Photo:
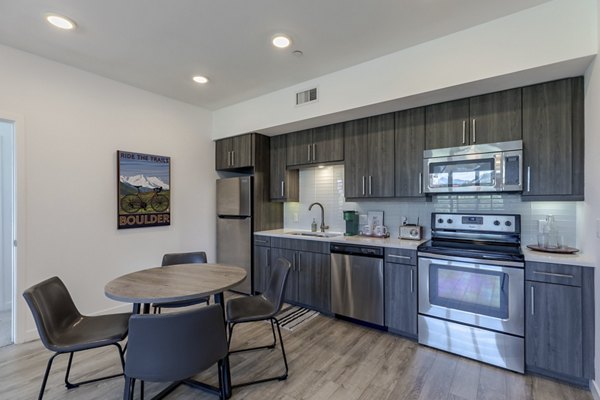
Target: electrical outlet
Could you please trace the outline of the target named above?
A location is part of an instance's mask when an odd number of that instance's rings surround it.
[[[547,221],[545,220],[538,220],[538,233],[545,233],[547,225]]]
[[[599,240],[600,238],[600,219],[596,219],[596,236]]]
[[[293,222],[298,223],[299,221],[299,217],[298,213],[293,213]]]

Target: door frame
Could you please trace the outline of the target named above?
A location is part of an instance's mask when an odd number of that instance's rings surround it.
[[[27,272],[26,253],[26,175],[25,149],[26,141],[24,116],[17,113],[0,109],[0,120],[7,121],[13,124],[13,197],[12,216],[14,222],[12,228],[12,240],[17,246],[13,245],[12,264],[12,287],[13,291],[12,316],[12,335],[13,343],[22,343],[27,340],[26,334],[27,316],[26,312],[27,306],[20,295],[25,289]]]

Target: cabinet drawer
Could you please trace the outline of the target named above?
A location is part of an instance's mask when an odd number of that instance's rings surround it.
[[[271,242],[271,237],[269,236],[255,235],[254,238],[254,244],[258,246],[270,246]]]
[[[403,249],[393,248],[385,248],[385,262],[414,265],[418,264],[417,263],[417,252],[414,250]]]
[[[314,240],[309,240],[297,239],[289,238],[271,237],[271,247],[292,250],[312,252],[318,253],[329,254],[330,252],[330,244],[328,241]]]
[[[582,284],[581,267],[577,266],[535,262],[526,262],[526,280],[567,285],[580,287]]]

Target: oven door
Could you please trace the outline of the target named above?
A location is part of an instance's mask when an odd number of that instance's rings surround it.
[[[419,313],[444,319],[520,336],[524,336],[524,270],[521,263],[498,261],[488,261],[454,257],[435,258],[431,257],[419,257]]]
[[[424,164],[425,182],[424,189],[426,193],[471,192],[491,192],[503,190],[503,174],[504,170],[502,153],[488,153],[486,154],[480,154],[459,156],[439,157],[424,159]]]

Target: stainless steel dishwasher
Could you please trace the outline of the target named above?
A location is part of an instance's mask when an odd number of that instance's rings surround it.
[[[378,247],[337,244],[331,244],[331,293],[332,311],[336,314],[379,325],[384,325],[384,298],[383,275],[383,248]]]

